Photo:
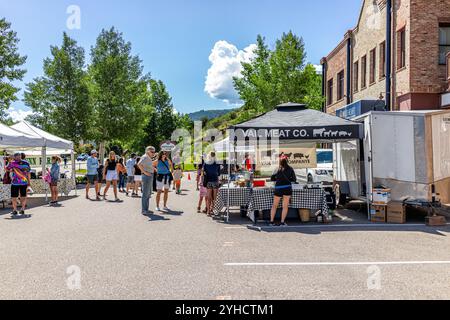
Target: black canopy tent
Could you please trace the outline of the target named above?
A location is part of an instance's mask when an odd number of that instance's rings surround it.
[[[287,103],[277,106],[275,110],[264,114],[249,121],[229,127],[232,131],[243,130],[245,137],[256,138],[278,138],[281,140],[296,140],[322,142],[336,142],[361,139],[363,135],[363,129],[362,124],[347,120],[315,110],[307,108],[304,104]]]
[[[253,140],[265,139],[269,140],[275,138],[288,144],[292,144],[305,142],[328,143],[347,142],[345,141],[359,140],[363,138],[363,124],[344,119],[312,109],[308,109],[305,104],[291,103],[287,103],[276,106],[275,110],[264,114],[246,122],[229,127],[230,144],[234,142],[234,145],[247,143],[238,139]],[[229,200],[228,198],[226,220],[229,221]],[[231,169],[231,158],[228,162],[228,173]],[[230,179],[228,179],[228,188],[230,188]]]

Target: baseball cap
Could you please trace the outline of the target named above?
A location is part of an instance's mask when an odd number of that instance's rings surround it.
[[[92,150],[90,154],[93,155],[94,154],[98,154],[98,153],[95,149],[93,150]]]

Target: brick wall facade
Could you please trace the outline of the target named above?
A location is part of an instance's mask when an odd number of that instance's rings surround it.
[[[392,105],[392,110],[403,110],[436,109],[440,107],[440,96],[447,88],[446,65],[439,65],[439,26],[443,23],[450,23],[450,0],[392,0],[393,11],[392,20],[391,56],[392,62],[391,67],[392,73],[391,77]],[[351,91],[351,102],[364,99],[375,100],[386,96],[386,80],[381,73],[381,56],[382,43],[386,41],[386,0],[364,0],[359,20],[356,27],[345,35],[351,37],[352,44],[351,57],[352,64],[351,69],[352,86]],[[327,80],[333,78],[336,82],[336,74],[341,70],[346,70],[347,52],[346,45],[342,46],[342,42],[330,55],[323,59],[330,71],[327,75]],[[399,50],[400,42],[399,33],[403,29],[405,33],[405,66],[400,69]],[[376,53],[375,82],[370,84],[370,52],[374,48]],[[367,56],[367,86],[362,89],[362,69],[361,61],[363,56]],[[346,100],[337,102],[334,94],[334,102],[327,106],[327,112],[334,114],[335,110],[346,105]],[[354,77],[354,62],[358,62],[358,79],[356,88]],[[338,90],[335,84],[334,89]]]

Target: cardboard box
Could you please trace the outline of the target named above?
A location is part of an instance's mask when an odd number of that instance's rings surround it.
[[[447,221],[445,217],[443,216],[431,216],[433,217],[428,217],[426,218],[426,222],[428,226],[445,226],[447,225]]]
[[[375,205],[387,205],[391,200],[391,189],[387,189],[375,188],[373,190],[373,196],[372,203]]]
[[[402,224],[406,223],[406,207],[402,202],[398,202],[392,201],[388,203],[387,208],[387,223],[398,224]]]
[[[379,205],[372,205],[370,209],[370,212],[371,222],[384,223],[386,222],[386,218],[387,206]]]

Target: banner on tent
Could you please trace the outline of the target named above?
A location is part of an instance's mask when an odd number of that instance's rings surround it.
[[[259,154],[258,154],[256,166],[258,171],[266,171],[268,168],[275,169],[279,166],[279,160],[280,156],[284,155],[288,158],[289,164],[293,169],[317,168],[317,151],[316,146],[306,147],[298,147],[296,148],[279,146],[281,147],[277,150],[260,150]]]

